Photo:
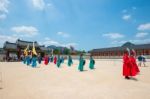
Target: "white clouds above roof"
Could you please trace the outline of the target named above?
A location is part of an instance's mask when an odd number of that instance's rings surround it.
[[[67,33],[63,32],[58,32],[57,35],[59,35],[65,38],[67,38],[71,36]]]
[[[117,39],[122,38],[125,36],[123,34],[119,33],[106,33],[101,36],[106,37],[113,39]]]
[[[0,47],[3,47],[4,42],[7,41],[14,43],[18,38],[19,37],[8,35],[0,35]]]
[[[143,31],[146,30],[150,30],[150,23],[145,23],[147,24],[143,24],[139,25],[140,26],[136,29]]]
[[[140,32],[136,34],[136,37],[139,38],[143,38],[149,35],[149,33],[144,32]]]
[[[69,43],[61,43],[55,40],[50,39],[52,38],[46,37],[45,36],[43,43],[41,43],[47,46],[52,45],[59,46],[68,47],[69,48],[71,46],[75,47],[76,46],[79,44],[75,43],[71,43],[73,42]]]
[[[38,29],[32,26],[14,26],[16,27],[12,27],[11,30],[16,33],[24,36],[32,37],[38,34]]]

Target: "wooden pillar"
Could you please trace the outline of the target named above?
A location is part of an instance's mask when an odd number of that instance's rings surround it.
[[[118,51],[117,56],[120,56],[120,51]]]
[[[144,56],[144,49],[142,49],[142,53]]]
[[[9,56],[9,50],[7,50],[6,53],[6,59],[8,62]]]
[[[19,61],[21,58],[21,49],[19,47],[17,50],[18,57],[17,55]]]

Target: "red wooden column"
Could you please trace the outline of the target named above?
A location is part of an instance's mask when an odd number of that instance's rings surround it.
[[[9,50],[7,50],[6,55],[6,59],[8,62],[9,54]]]
[[[18,53],[18,60],[20,60],[21,56],[21,49],[19,48],[17,49]]]

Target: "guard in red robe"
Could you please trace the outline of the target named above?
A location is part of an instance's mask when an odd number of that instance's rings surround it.
[[[44,64],[47,65],[48,65],[49,59],[50,58],[46,55],[44,58]]]
[[[54,60],[54,64],[58,63],[57,62],[57,57],[55,55]]]
[[[131,55],[130,57],[129,57],[131,65],[131,76],[136,76],[140,71],[136,62],[136,57],[134,52],[132,50]]]
[[[131,62],[130,61],[128,52],[125,52],[123,58],[123,77],[124,75],[126,79],[130,79],[129,76],[131,76]]]

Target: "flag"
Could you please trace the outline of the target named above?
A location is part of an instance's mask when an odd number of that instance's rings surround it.
[[[34,55],[38,55],[37,54],[34,43],[34,41],[33,44],[32,52]]]
[[[133,48],[132,51],[134,55],[135,56],[136,56],[136,52]]]
[[[130,49],[128,48],[125,49],[128,51],[129,57],[130,55]]]
[[[71,51],[74,51],[74,47],[72,46],[70,46]]]
[[[51,49],[51,53],[53,56],[53,51],[55,50]]]
[[[61,52],[63,53],[64,52],[64,48],[62,46]]]
[[[26,48],[24,50],[24,55],[27,56],[28,55],[29,43]]]

